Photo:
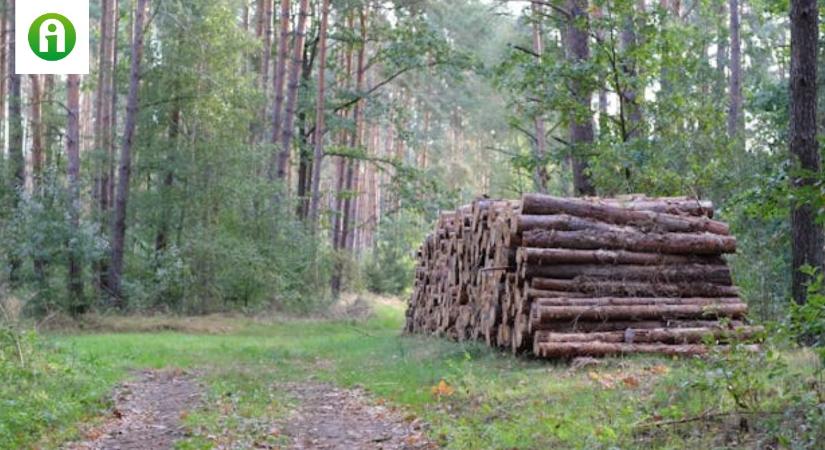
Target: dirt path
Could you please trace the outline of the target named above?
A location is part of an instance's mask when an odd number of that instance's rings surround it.
[[[135,381],[124,383],[117,388],[114,394],[115,405],[112,418],[98,428],[87,431],[87,441],[68,445],[65,449],[72,450],[163,450],[172,448],[174,442],[185,436],[181,426],[181,417],[197,406],[201,400],[201,387],[194,381],[194,375],[179,371],[141,371]]]
[[[309,382],[304,384],[292,384],[285,387],[300,402],[287,421],[284,427],[285,432],[291,439],[290,448],[298,450],[309,449],[381,449],[385,450],[408,449],[430,449],[436,447],[426,439],[423,423],[419,420],[408,421],[401,413],[386,406],[371,402],[361,389],[344,390],[329,385]]]

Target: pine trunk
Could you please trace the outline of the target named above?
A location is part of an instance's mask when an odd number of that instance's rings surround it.
[[[286,103],[281,131],[280,153],[278,159],[278,179],[282,181],[286,180],[289,167],[293,134],[293,127],[297,105],[297,97],[300,84],[300,72],[302,67],[304,43],[306,35],[306,25],[308,13],[308,0],[300,0],[298,23],[296,27],[294,45],[288,81]]]
[[[794,175],[791,181],[792,189],[797,190],[813,189],[821,172],[821,165],[817,135],[816,109],[817,89],[818,8],[817,0],[792,0],[790,13],[791,27],[790,118],[790,153],[795,169],[808,172]],[[792,296],[797,303],[804,304],[807,300],[806,286],[812,278],[801,271],[804,266],[823,269],[823,230],[817,222],[817,210],[813,205],[799,202],[792,205],[791,210],[792,256]]]
[[[77,237],[79,230],[79,219],[81,206],[80,201],[80,181],[79,177],[80,165],[80,106],[79,102],[80,92],[80,75],[68,75],[67,80],[67,104],[68,114],[66,144],[67,158],[67,169],[69,200],[69,214],[70,238],[68,242],[68,289],[71,302],[71,313],[76,314],[81,314],[85,312],[85,306],[83,302],[83,289],[81,251]]]
[[[596,194],[595,188],[590,179],[586,153],[590,148],[594,140],[594,132],[592,116],[590,109],[590,100],[591,94],[586,82],[573,78],[570,83],[570,87],[579,109],[569,120],[570,142],[572,153],[571,161],[573,173],[574,189],[577,196],[592,196]],[[587,16],[588,0],[567,0],[566,4],[569,15],[566,40],[568,47],[567,52],[568,58],[572,65],[577,66],[588,64],[590,57],[589,40],[586,25],[581,22],[587,22]]]
[[[318,85],[316,103],[316,117],[314,135],[313,167],[311,185],[311,201],[309,214],[313,232],[316,230],[319,216],[320,198],[320,183],[324,153],[325,115],[325,78],[327,47],[327,32],[329,17],[329,0],[323,0],[321,15],[321,21],[319,33],[319,64]]]
[[[132,151],[139,107],[139,93],[141,61],[143,52],[144,22],[148,0],[137,0],[137,6],[133,28],[133,37],[131,46],[130,81],[124,130],[119,165],[113,224],[112,225],[111,259],[110,263],[107,290],[109,294],[114,300],[115,306],[122,308],[126,305],[121,291],[126,231],[127,227],[127,211],[131,170]]]

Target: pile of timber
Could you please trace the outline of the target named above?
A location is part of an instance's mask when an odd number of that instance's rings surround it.
[[[418,250],[414,289],[407,312],[406,332],[439,335],[458,340],[480,340],[494,346],[544,357],[598,356],[633,353],[689,355],[706,353],[708,343],[725,344],[731,340],[749,338],[760,330],[745,323],[747,305],[740,300],[723,255],[736,252],[736,240],[725,223],[713,219],[713,203],[684,197],[652,198],[637,195],[612,199],[592,198],[571,199],[529,193],[519,201],[480,199],[455,211],[441,213],[435,228]]]

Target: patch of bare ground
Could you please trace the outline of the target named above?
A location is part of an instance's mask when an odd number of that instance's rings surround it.
[[[113,395],[114,406],[110,418],[101,425],[92,429],[86,430],[86,440],[64,446],[65,450],[163,450],[172,448],[176,441],[186,436],[181,422],[188,412],[198,406],[202,399],[202,388],[196,381],[193,374],[178,370],[162,371],[147,371],[138,372],[135,380],[121,384],[115,391]]]
[[[426,425],[423,421],[405,416],[401,411],[381,402],[372,401],[362,389],[341,389],[327,384],[308,382],[285,385],[284,389],[289,391],[299,403],[284,425],[284,433],[291,439],[289,448],[298,450],[309,449],[356,449],[409,450],[438,448],[435,444],[428,440],[425,433]]]

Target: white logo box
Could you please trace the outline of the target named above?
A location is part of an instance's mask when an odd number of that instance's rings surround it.
[[[88,74],[90,57],[89,0],[18,0],[16,4],[15,25],[15,54],[16,74],[54,74],[58,75],[77,74]],[[64,16],[71,21],[75,29],[77,38],[75,46],[71,53],[63,59],[56,61],[46,61],[37,56],[29,46],[28,38],[29,28],[36,19],[46,13],[56,13]]]

